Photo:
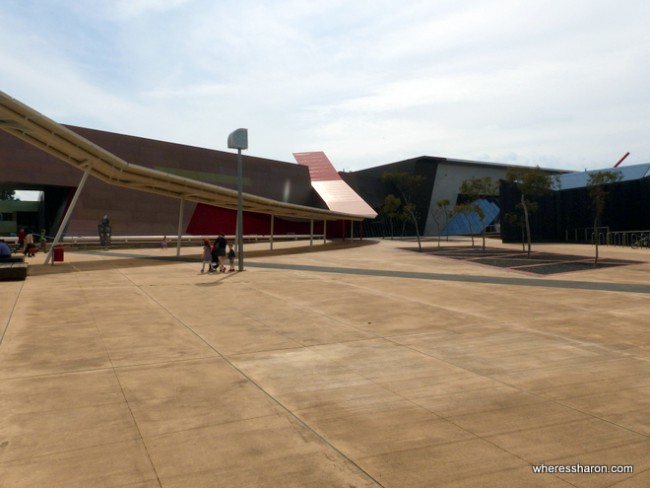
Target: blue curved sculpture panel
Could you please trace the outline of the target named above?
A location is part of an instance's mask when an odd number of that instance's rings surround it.
[[[445,236],[479,234],[488,226],[492,224],[498,217],[500,213],[500,207],[494,203],[484,199],[480,199],[473,202],[473,205],[480,207],[484,215],[482,220],[477,212],[473,212],[467,215],[457,214],[450,220],[448,225],[441,231],[441,235]]]

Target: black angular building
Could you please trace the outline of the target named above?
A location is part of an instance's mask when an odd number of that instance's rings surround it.
[[[650,163],[622,167],[571,173],[555,176],[552,191],[537,200],[538,208],[530,217],[532,240],[541,241],[572,242],[593,242],[597,237],[601,243],[627,245],[634,237],[650,231]],[[590,176],[602,171],[619,173],[619,181],[603,186],[607,194],[599,229],[594,229],[595,208],[589,193],[588,183]],[[520,200],[520,192],[515,188],[502,181],[500,193],[500,206],[504,214],[517,212],[517,205]],[[501,230],[502,239],[507,242],[517,242],[521,240],[521,227],[503,218]]]

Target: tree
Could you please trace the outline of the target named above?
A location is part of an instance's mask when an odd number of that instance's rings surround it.
[[[467,197],[469,201],[465,204],[464,213],[466,219],[469,224],[468,214],[476,213],[482,221],[485,216],[483,209],[474,202],[485,197],[498,195],[498,184],[489,177],[466,179],[462,183],[459,192]],[[482,237],[482,249],[485,253],[485,227],[481,231]],[[474,241],[472,236],[472,242],[474,246]],[[470,232],[473,232],[470,225]]]
[[[0,200],[18,200],[15,196],[15,191],[13,190],[0,190]]]
[[[437,209],[431,215],[436,225],[437,229],[437,237],[438,248],[440,248],[441,236],[441,227],[439,219],[439,212],[443,211],[445,218],[445,224],[448,228],[449,218],[449,212],[448,207],[450,203],[448,199],[441,199],[437,201]],[[447,234],[447,242],[448,240],[448,232]]]
[[[393,194],[390,194],[385,197],[383,206],[382,207],[382,213],[388,218],[389,222],[391,237],[391,241],[394,237],[394,230],[393,223],[394,219],[400,218],[401,212],[400,214],[401,200]]]
[[[521,234],[522,252],[526,252],[525,243],[525,226],[522,217],[519,212],[524,212],[519,203],[516,207],[518,212],[511,212],[507,213],[503,216],[504,220],[514,226],[519,227]]]
[[[510,167],[506,173],[506,178],[509,183],[516,186],[520,193],[520,204],[523,211],[527,245],[527,254],[530,258],[531,248],[530,214],[537,209],[536,203],[529,198],[534,197],[540,197],[549,192],[551,188],[552,180],[550,176],[538,167],[534,168],[526,168]]]
[[[422,175],[415,175],[405,172],[387,172],[382,175],[382,179],[386,182],[390,182],[396,190],[399,195],[398,199],[402,205],[401,212],[405,220],[412,220],[414,227],[420,252],[422,249],[419,227],[416,214],[417,209],[413,200],[415,191],[426,181],[426,177]]]
[[[474,232],[471,220],[468,216],[476,212],[481,220],[485,216],[481,208],[472,204],[471,202],[466,202],[456,205],[454,208],[454,214],[463,216],[467,224],[469,229],[472,242],[472,247],[475,247]]]
[[[418,244],[419,251],[422,251],[421,239],[420,237],[419,228],[417,220],[415,213],[416,205],[410,202],[403,205],[403,210],[404,222],[410,217],[414,225]]]
[[[595,173],[590,174],[587,184],[587,189],[594,211],[594,226],[595,256],[594,265],[597,266],[599,255],[599,246],[598,231],[604,210],[608,194],[604,186],[618,181],[622,178],[620,172],[616,171],[600,171]]]
[[[448,227],[449,223],[450,213],[449,209],[450,201],[447,199],[441,199],[436,202],[436,204],[438,208],[443,210],[445,217],[445,224],[446,228]],[[449,235],[447,232],[446,238],[447,242],[449,239]],[[440,242],[440,239],[437,241]],[[440,238],[440,234],[438,237]]]

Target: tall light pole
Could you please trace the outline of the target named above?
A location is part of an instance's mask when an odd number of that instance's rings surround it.
[[[243,229],[243,167],[241,151],[248,148],[248,133],[246,128],[240,128],[231,133],[228,137],[228,148],[233,148],[238,150],[237,163],[237,185],[238,197],[237,208],[236,241],[238,260],[238,271],[244,271]]]

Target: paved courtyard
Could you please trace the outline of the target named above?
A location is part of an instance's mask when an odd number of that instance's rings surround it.
[[[404,249],[417,244],[389,240],[350,247],[315,245],[309,253],[263,252],[264,244],[250,245],[244,273],[200,274],[200,249],[184,249],[180,260],[173,249],[66,252],[64,263],[42,266],[43,255],[31,259],[30,275],[25,282],[0,282],[0,488],[388,487],[650,487],[650,250],[600,247],[601,258],[633,260],[635,264],[543,276]],[[590,246],[537,245],[533,248],[551,253],[591,256]],[[491,248],[521,249],[490,240]]]

